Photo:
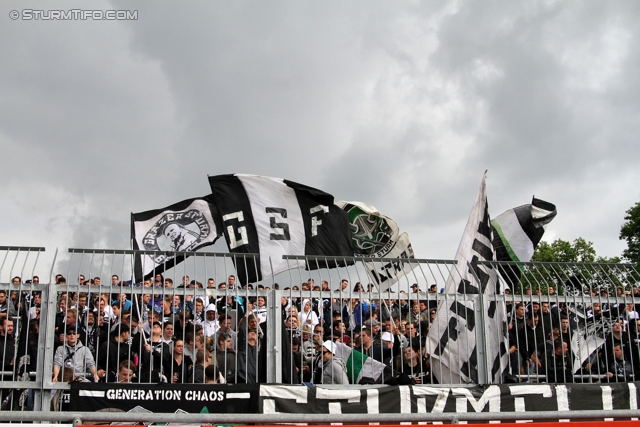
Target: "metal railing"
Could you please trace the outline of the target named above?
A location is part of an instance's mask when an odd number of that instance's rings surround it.
[[[136,282],[133,258],[147,251],[70,249],[60,260],[56,251],[50,266],[37,263],[44,248],[0,247],[0,300],[3,291],[7,301],[0,301],[0,313],[5,312],[0,339],[3,348],[0,392],[5,409],[49,412],[61,408],[60,394],[69,387],[68,381],[194,383],[212,381],[231,383],[312,384],[345,380],[350,384],[456,384],[443,374],[442,360],[434,359],[426,338],[430,332],[438,337],[451,333],[433,323],[440,305],[465,307],[482,314],[498,304],[505,308],[504,331],[509,355],[499,367],[505,382],[599,382],[634,381],[640,365],[639,339],[640,290],[636,286],[640,273],[629,264],[509,263],[485,263],[498,271],[499,289],[510,289],[504,293],[493,295],[444,292],[448,276],[465,267],[448,260],[379,259],[284,256],[293,264],[302,259],[311,271],[298,266],[276,276],[263,272],[268,279],[252,286],[241,283],[234,265],[253,256],[206,253],[182,253],[186,260],[154,277]],[[480,355],[487,354],[487,337],[498,332],[481,321],[473,328]],[[326,349],[343,362],[345,378],[328,373],[329,360],[323,360]],[[491,364],[486,360],[478,361],[478,378],[490,378]],[[343,266],[332,269],[312,269],[330,261]],[[453,354],[464,354],[462,341],[453,345]],[[6,333],[12,319],[14,334]],[[47,278],[35,284],[37,274]],[[433,374],[436,363],[440,377]]]

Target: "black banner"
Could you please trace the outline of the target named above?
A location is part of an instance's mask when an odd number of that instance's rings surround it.
[[[127,412],[176,413],[180,412],[193,413],[241,413],[246,414],[257,413],[258,407],[259,385],[189,384],[172,385],[168,384],[113,384],[71,383],[69,411],[95,411]]]
[[[363,387],[349,386],[336,388],[281,385],[218,385],[188,384],[180,385],[158,384],[109,384],[71,383],[69,411],[103,411],[173,413],[259,413],[266,414],[287,413],[332,414],[411,413],[571,411],[625,409],[638,409],[638,383],[600,384],[526,384],[448,387],[430,386],[399,386]]]
[[[375,388],[332,388],[296,386],[274,386],[264,385],[260,387],[260,413],[270,414],[277,413],[310,413],[315,414],[342,413],[346,414],[361,413],[431,413],[496,412],[563,411],[626,409],[638,409],[638,383],[620,383],[616,384],[524,384],[505,385],[445,387],[431,386],[390,386]]]

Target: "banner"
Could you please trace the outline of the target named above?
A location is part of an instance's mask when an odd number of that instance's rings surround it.
[[[260,387],[260,412],[266,414],[290,413],[327,414],[418,413],[517,412],[525,414],[530,411],[566,411],[603,410],[602,417],[606,417],[606,410],[615,409],[638,410],[638,383],[615,383],[611,384],[516,384],[505,385],[449,387],[439,386],[384,386],[366,389],[353,387],[327,388],[321,387],[264,385]]]
[[[334,387],[295,385],[249,385],[187,384],[181,385],[159,384],[101,384],[76,382],[71,384],[69,411],[79,411],[179,413],[219,413],[266,414],[289,413],[317,414],[434,413],[499,412],[567,411],[577,411],[638,410],[638,383],[584,384],[505,384],[501,385],[449,387],[432,385],[424,386],[384,386],[372,387],[348,386]]]
[[[111,383],[107,384],[97,383],[71,382],[69,410],[93,412],[102,411],[140,413],[148,412],[155,413],[257,413],[258,407],[259,385],[238,385],[230,386],[222,384],[129,384]]]
[[[555,205],[534,197],[531,204],[523,205],[506,211],[497,217],[491,222],[493,230],[493,245],[497,261],[529,262],[533,255],[534,251],[544,234],[546,226],[554,219],[557,214]],[[521,268],[504,268],[500,267],[501,274],[512,290],[520,279]]]
[[[500,384],[503,370],[508,364],[506,325],[506,315],[503,304],[492,302],[490,306],[480,308],[485,311],[484,322],[476,317],[474,301],[466,300],[440,301],[435,321],[429,331],[427,342],[427,350],[432,356],[432,372],[441,383],[478,383],[478,360],[489,360],[490,368],[488,382]],[[445,293],[466,295],[481,294],[496,295],[497,273],[491,266],[479,264],[480,261],[490,261],[495,260],[492,244],[492,233],[486,193],[486,174],[484,175],[455,258],[458,264],[453,266],[445,286]],[[484,327],[488,341],[486,345],[487,354],[483,357],[477,356],[476,326]]]
[[[336,205],[347,212],[351,229],[351,235],[355,249],[355,255],[360,257],[377,258],[394,258],[398,261],[390,261],[383,263],[364,262],[366,268],[372,278],[378,283],[380,292],[386,291],[402,277],[411,271],[416,265],[403,260],[415,258],[413,250],[407,233],[400,234],[398,225],[395,221],[379,212],[374,206],[359,202],[336,201]]]
[[[252,259],[237,259],[236,266],[240,282],[244,285],[262,280],[292,268],[304,267],[311,269],[336,266],[345,264],[325,261],[311,262],[307,265],[301,260],[283,260],[282,255],[300,255],[336,257],[345,256],[352,257],[354,252],[350,236],[349,222],[346,213],[334,205],[333,196],[319,190],[284,179],[252,175],[235,174],[208,177],[215,202],[221,216],[225,238],[231,252],[241,254],[259,253],[259,261],[256,265]]]
[[[131,226],[133,250],[166,251],[166,254],[146,255],[139,255],[135,257],[134,273],[137,281],[164,271],[179,263],[184,259],[185,255],[176,255],[175,252],[182,252],[193,251],[213,244],[221,236],[215,223],[219,221],[217,212],[211,196],[185,200],[162,209],[152,210],[144,212],[131,214]]]

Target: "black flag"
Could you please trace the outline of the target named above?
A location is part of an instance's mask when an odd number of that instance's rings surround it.
[[[184,260],[185,256],[177,253],[193,251],[206,246],[212,245],[220,236],[219,217],[211,195],[203,197],[185,200],[164,208],[138,213],[132,213],[131,220],[132,246],[134,250],[165,251],[167,253],[151,255],[143,254],[135,256],[134,274],[136,282],[170,268]]]
[[[333,196],[320,190],[283,179],[252,175],[236,174],[209,177],[212,193],[221,219],[224,235],[231,252],[239,254],[255,253],[260,255],[257,263],[252,259],[237,258],[236,263],[240,282],[244,285],[261,280],[289,269],[303,266],[309,269],[338,266],[346,263],[311,261],[307,266],[303,261],[282,259],[282,255],[338,256],[352,257],[354,253],[347,214],[334,204]]]

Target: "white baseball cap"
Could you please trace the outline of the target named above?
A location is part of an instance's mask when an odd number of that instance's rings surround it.
[[[335,354],[335,346],[336,346],[334,342],[330,340],[328,340],[323,343],[323,347],[327,348],[332,354]]]

